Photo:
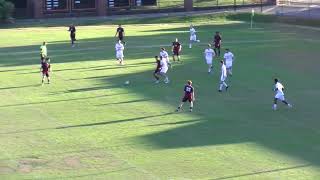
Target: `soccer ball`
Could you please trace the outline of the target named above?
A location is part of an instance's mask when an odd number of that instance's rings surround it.
[[[130,84],[130,81],[124,81],[126,82],[123,84],[128,85]]]

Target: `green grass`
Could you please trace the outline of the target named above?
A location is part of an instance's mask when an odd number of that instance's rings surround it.
[[[318,179],[320,175],[320,160],[318,103],[320,99],[320,83],[317,77],[320,64],[318,60],[320,40],[318,30],[280,24],[256,24],[257,29],[249,30],[246,22],[230,21],[218,16],[219,21],[208,23],[212,19],[188,19],[185,23],[147,24],[129,24],[125,25],[127,35],[126,66],[119,67],[114,60],[114,30],[116,26],[104,25],[78,26],[79,47],[70,49],[66,28],[62,26],[1,29],[0,34],[0,146],[0,179],[253,179]],[[224,48],[231,48],[236,56],[230,92],[219,94],[217,90],[219,75],[218,61],[215,62],[215,74],[211,76],[207,75],[202,52],[215,30],[222,31]],[[177,36],[183,43],[183,64],[175,64],[169,73],[172,83],[155,85],[152,78],[153,56],[158,54],[160,45],[170,44]],[[42,40],[48,40],[49,55],[52,59],[53,72],[51,85],[40,86],[38,51]],[[184,84],[187,79],[193,80],[197,97],[194,112],[173,113],[180,100]],[[282,106],[275,112],[271,110],[273,94],[272,89],[272,77],[279,77],[287,88],[286,96],[294,105],[293,110]],[[190,20],[196,25],[201,44],[196,45],[191,50],[187,48],[188,28]],[[126,80],[132,83],[128,86],[123,85]]]

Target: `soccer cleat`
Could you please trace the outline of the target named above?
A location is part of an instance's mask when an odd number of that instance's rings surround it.
[[[194,109],[190,109],[189,112],[192,112],[193,110]]]
[[[200,40],[197,40],[197,42],[200,42]]]
[[[288,104],[288,107],[290,108],[294,107],[290,104]]]
[[[229,86],[227,86],[226,88],[226,92],[228,90]]]
[[[156,84],[160,84],[158,83],[161,81],[157,80],[155,82]]]
[[[218,90],[218,92],[222,92],[222,90]]]

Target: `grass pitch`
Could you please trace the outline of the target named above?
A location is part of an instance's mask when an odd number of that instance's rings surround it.
[[[78,26],[78,45],[75,49],[70,47],[67,28],[63,26],[4,29],[0,29],[0,143],[0,179],[316,179],[320,177],[319,115],[320,85],[318,78],[320,61],[318,62],[320,41],[319,30],[280,24],[259,24],[251,31],[247,23],[232,21],[208,21],[204,20],[194,21],[201,43],[195,45],[191,50],[187,48],[189,23],[141,24],[124,25],[128,37],[125,53],[126,65],[122,67],[116,64],[114,50],[114,35],[116,26],[110,25]],[[230,92],[218,94],[219,66],[216,59],[213,75],[208,75],[202,52],[207,42],[211,41],[213,33],[218,30],[222,32],[223,40],[223,48],[230,48],[236,56],[234,67],[234,75],[230,80]],[[176,36],[183,44],[182,64],[175,64],[169,74],[171,81],[169,85],[153,83],[152,74],[155,65],[153,56],[159,54],[159,48],[164,46],[168,49]],[[49,42],[48,53],[52,60],[52,84],[40,87],[39,58],[39,46],[44,40]],[[197,101],[193,112],[173,113],[181,98],[183,87],[187,79],[191,79],[194,83]],[[272,111],[273,91],[272,93],[273,77],[278,77],[286,87],[286,97],[295,106],[292,110],[280,105],[278,111]],[[131,82],[129,86],[123,85],[126,80]]]

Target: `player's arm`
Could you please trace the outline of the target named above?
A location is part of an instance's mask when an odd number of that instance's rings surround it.
[[[173,43],[171,48],[172,52],[174,52],[174,45]]]
[[[182,50],[182,45],[180,43],[179,52]]]

